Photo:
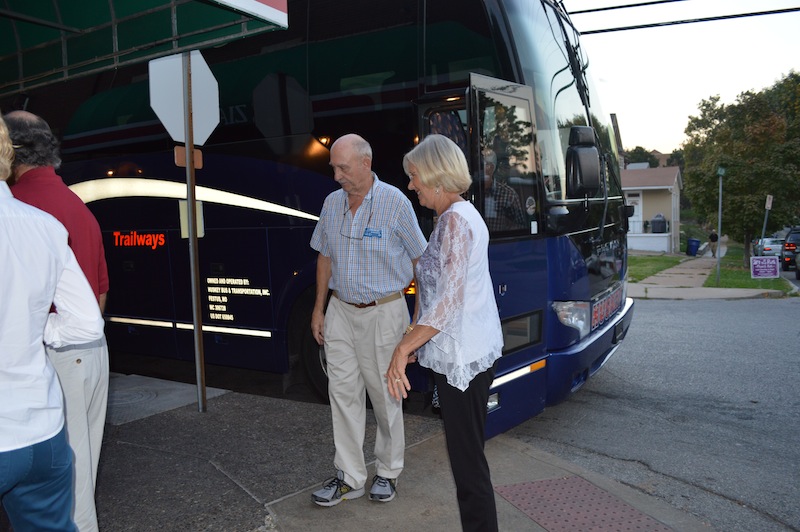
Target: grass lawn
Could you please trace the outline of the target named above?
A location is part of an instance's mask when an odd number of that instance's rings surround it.
[[[680,263],[683,259],[682,257],[670,256],[635,256],[629,255],[628,260],[628,278],[629,282],[638,282],[661,271],[676,265]]]
[[[716,284],[716,267],[705,281],[703,287],[742,288],[748,288],[778,290],[788,293],[792,290],[792,284],[784,278],[768,279],[751,279],[750,268],[743,265],[744,245],[729,241],[726,245],[726,254],[720,259],[720,284]],[[638,282],[661,271],[676,265],[686,259],[680,256],[656,255],[628,255],[628,282]]]
[[[741,288],[751,288],[781,290],[786,293],[790,291],[792,287],[788,281],[782,278],[768,279],[752,279],[749,266],[745,267],[743,262],[744,254],[744,245],[737,243],[728,242],[726,254],[720,259],[720,267],[719,284],[717,284],[716,267],[704,283],[704,287]]]

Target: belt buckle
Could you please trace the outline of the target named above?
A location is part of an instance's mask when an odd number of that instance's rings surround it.
[[[361,309],[371,307],[376,305],[376,301],[373,301],[369,303],[361,303],[353,304],[354,307]]]

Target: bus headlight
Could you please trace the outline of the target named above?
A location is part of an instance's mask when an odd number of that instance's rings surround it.
[[[576,329],[579,333],[579,339],[583,339],[590,331],[591,322],[590,321],[590,303],[582,301],[564,301],[560,302],[554,302],[552,306],[560,322],[565,325]]]

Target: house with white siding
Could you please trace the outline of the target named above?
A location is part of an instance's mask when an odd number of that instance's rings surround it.
[[[658,251],[677,254],[680,250],[680,194],[683,186],[680,168],[676,166],[652,168],[646,167],[646,163],[641,163],[644,167],[634,163],[621,171],[622,190],[626,197],[627,204],[634,206],[634,214],[629,220],[628,247],[633,250]]]

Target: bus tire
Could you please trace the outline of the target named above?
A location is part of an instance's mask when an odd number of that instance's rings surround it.
[[[313,393],[324,403],[329,403],[326,366],[324,347],[319,345],[314,338],[310,327],[315,295],[315,288],[311,287],[301,295],[294,307],[290,324],[291,337],[290,352],[299,353],[305,372],[306,382]]]
[[[310,331],[305,339],[303,349],[303,358],[309,386],[323,403],[329,404],[327,367],[324,346],[319,346]]]

